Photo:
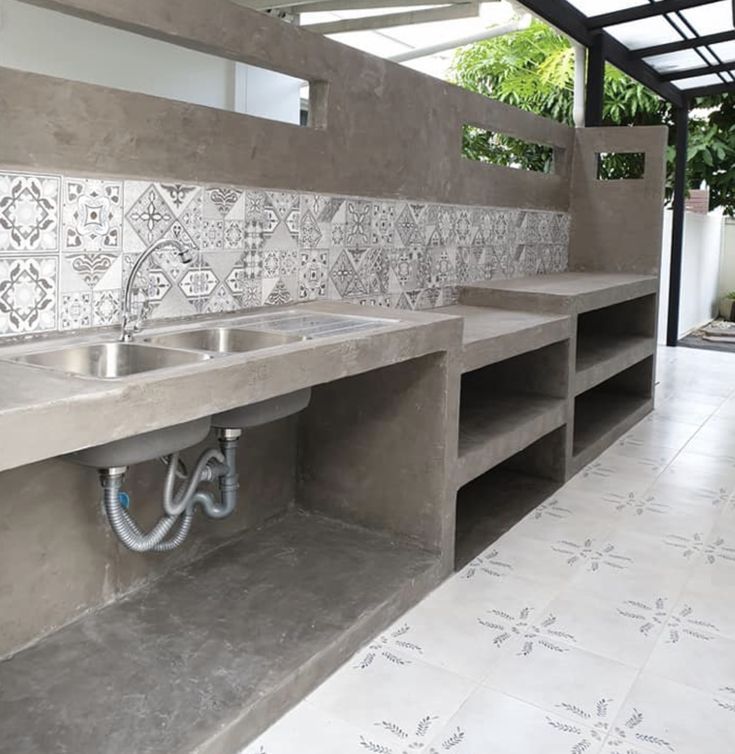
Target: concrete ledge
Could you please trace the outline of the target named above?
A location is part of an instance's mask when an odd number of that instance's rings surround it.
[[[568,338],[571,332],[571,322],[569,316],[560,316],[479,306],[454,305],[433,310],[438,313],[462,317],[464,322],[463,337],[463,359],[462,372],[468,372]]]
[[[438,583],[438,556],[401,540],[318,516],[295,513],[244,536],[190,566],[166,576],[150,588],[67,627],[0,664],[0,753],[67,752],[90,754],[207,754],[236,752],[320,682],[376,632],[380,631]]]
[[[485,282],[463,287],[460,292],[460,301],[464,304],[480,306],[493,306],[516,310],[572,314],[590,311],[655,293],[659,290],[657,276],[620,273],[590,272],[569,272],[563,273]]]

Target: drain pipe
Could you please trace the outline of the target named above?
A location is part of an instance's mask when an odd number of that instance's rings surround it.
[[[127,468],[123,466],[100,469],[100,478],[103,489],[103,506],[111,527],[122,544],[128,549],[135,552],[167,552],[181,545],[190,533],[195,508],[200,505],[206,516],[212,519],[222,519],[232,514],[238,502],[239,478],[237,471],[237,448],[242,431],[238,429],[219,429],[218,436],[220,449],[208,448],[202,453],[190,474],[184,472],[177,452],[165,460],[167,467],[162,503],[164,514],[149,532],[145,533],[122,504],[121,495],[124,478]],[[217,481],[219,488],[219,501],[212,494],[198,488],[203,483]],[[177,478],[184,480],[179,489],[174,493],[174,486]],[[167,539],[177,525],[176,533]]]

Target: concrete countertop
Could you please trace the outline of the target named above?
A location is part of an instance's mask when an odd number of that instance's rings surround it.
[[[464,304],[495,306],[570,314],[579,313],[616,304],[657,292],[659,283],[657,276],[622,273],[589,272],[569,272],[477,283],[462,287],[461,300]]]
[[[226,355],[195,364],[152,371],[113,380],[82,377],[6,360],[27,352],[76,344],[111,341],[118,333],[90,334],[0,346],[0,471],[191,420],[307,387],[317,385],[431,354],[458,348],[461,336],[461,321],[431,312],[385,310],[335,302],[314,302],[297,306],[304,311],[387,319],[386,327],[303,341],[247,353]],[[147,328],[139,340],[147,334],[210,326],[215,323],[247,325],[247,319],[264,313],[258,311]],[[278,308],[268,308],[267,314],[278,312]],[[281,310],[292,310],[298,307],[288,305]]]
[[[463,372],[469,371],[569,338],[571,334],[571,319],[568,315],[540,314],[535,312],[504,309],[488,306],[471,306],[459,304],[432,310],[437,313],[462,317],[464,322],[463,337]]]

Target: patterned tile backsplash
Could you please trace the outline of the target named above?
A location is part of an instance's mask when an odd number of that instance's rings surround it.
[[[327,298],[367,304],[405,308],[427,308],[454,303],[456,286],[473,281],[564,271],[568,260],[569,216],[555,212],[445,205],[242,188],[94,179],[9,172],[0,172],[0,336],[31,335],[116,324],[119,320],[121,290],[137,257],[156,240],[176,239],[196,250],[193,263],[186,265],[166,250],[155,254],[140,280],[149,300],[148,314],[160,318],[229,311]]]

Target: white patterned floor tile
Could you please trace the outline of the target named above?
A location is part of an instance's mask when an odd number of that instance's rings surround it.
[[[524,754],[598,754],[603,740],[600,732],[587,725],[575,723],[503,694],[482,687],[474,693],[432,742],[426,754]]]
[[[638,669],[600,656],[576,647],[575,627],[554,614],[550,615],[537,626],[536,633],[516,644],[517,651],[506,654],[491,670],[483,685],[541,708],[550,713],[605,732],[620,709],[638,674]]]
[[[697,611],[688,603],[680,603],[672,612],[645,667],[645,671],[706,692],[713,692],[727,686],[735,686],[735,640],[719,636],[714,633],[719,630],[708,610]]]
[[[345,723],[324,714],[307,704],[301,703],[279,720],[278,724],[274,726],[243,750],[242,754],[318,754],[365,754],[365,748],[361,742],[361,732]]]
[[[308,703],[327,715],[370,733],[369,741],[375,746],[391,747],[402,742],[396,739],[395,730],[419,731],[415,738],[418,743],[428,742],[428,737],[444,725],[476,687],[477,683],[417,659],[409,653],[373,651],[369,649],[358,653],[325,683],[308,697]]]
[[[605,743],[604,754],[637,754],[641,752],[656,752],[660,754],[727,754],[735,750],[735,707],[731,701],[735,695],[724,689],[712,695],[644,672],[635,684]]]

